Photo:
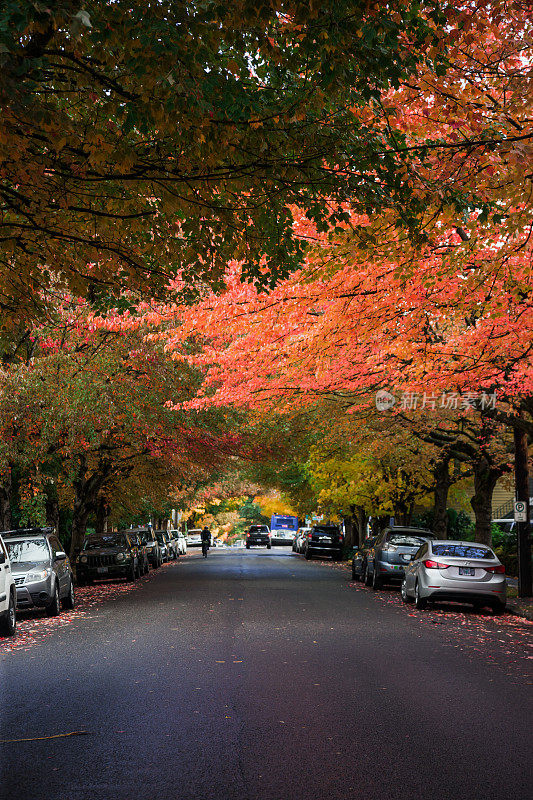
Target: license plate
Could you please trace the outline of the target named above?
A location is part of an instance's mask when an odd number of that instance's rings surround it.
[[[332,541],[330,537],[322,537],[318,540],[327,543],[331,543],[331,541]]]
[[[108,567],[98,567],[97,570],[97,572],[101,574],[103,573],[107,573],[108,571]]]
[[[472,576],[476,575],[475,574],[475,569],[466,567],[459,567],[459,575]]]

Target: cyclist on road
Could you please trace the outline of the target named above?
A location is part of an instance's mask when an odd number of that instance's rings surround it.
[[[207,558],[207,553],[209,548],[211,544],[211,535],[210,531],[206,525],[201,532],[202,548],[202,554],[204,558]]]

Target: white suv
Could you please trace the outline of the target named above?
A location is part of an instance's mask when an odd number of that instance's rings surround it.
[[[0,535],[0,633],[9,636],[14,635],[16,628],[16,595],[15,582],[11,570],[11,566],[9,556],[2,537]]]

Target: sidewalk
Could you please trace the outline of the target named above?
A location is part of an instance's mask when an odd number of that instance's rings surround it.
[[[513,597],[507,599],[506,609],[508,612],[517,616],[524,617],[529,620],[533,621],[533,598],[523,598]],[[508,587],[518,588],[518,580],[512,576],[507,576]]]

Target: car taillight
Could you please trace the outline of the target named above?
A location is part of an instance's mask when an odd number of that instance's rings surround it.
[[[450,565],[438,562],[431,560],[426,560],[423,562],[426,567],[430,569],[445,569],[449,568]]]
[[[499,566],[489,567],[484,567],[485,571],[490,573],[501,574],[505,574],[505,569],[504,565],[497,565]]]
[[[307,535],[307,538],[310,539],[312,538],[312,534],[310,531]]]

